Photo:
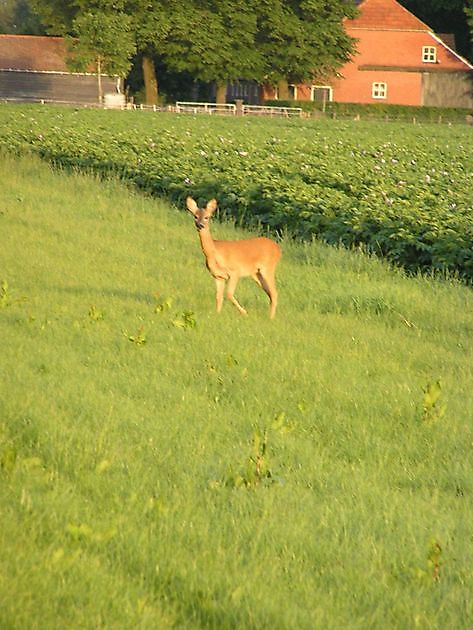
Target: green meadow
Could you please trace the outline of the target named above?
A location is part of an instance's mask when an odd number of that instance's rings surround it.
[[[207,272],[192,219],[182,208],[140,194],[117,181],[56,170],[35,158],[2,155],[0,175],[0,627],[5,629],[58,628],[252,628],[263,629],[470,628],[473,615],[473,503],[473,296],[470,288],[452,280],[407,275],[361,252],[282,239],[283,254],[277,274],[280,302],[275,321],[269,321],[267,297],[251,280],[241,280],[235,295],[250,314],[242,318],[228,301],[217,317],[213,281]],[[213,222],[213,235],[222,239],[245,237],[230,223]]]

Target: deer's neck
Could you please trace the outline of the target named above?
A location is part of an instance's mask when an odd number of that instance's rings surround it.
[[[204,228],[199,231],[199,237],[202,250],[207,260],[207,262],[211,262],[215,260],[216,252],[216,247],[210,232],[209,228]]]

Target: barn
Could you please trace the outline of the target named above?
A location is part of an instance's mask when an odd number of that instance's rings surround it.
[[[64,38],[58,37],[0,34],[0,100],[9,101],[57,103],[91,105],[99,103],[97,75],[92,73],[76,73],[69,70],[66,63],[67,53]],[[118,93],[121,88],[121,81],[114,77],[102,76],[103,93]]]

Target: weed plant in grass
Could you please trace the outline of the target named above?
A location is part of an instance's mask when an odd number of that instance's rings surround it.
[[[33,158],[2,157],[0,196],[0,371],[0,626],[7,628],[136,628],[315,628],[469,628],[472,617],[472,517],[473,301],[471,290],[454,282],[407,277],[362,254],[284,240],[278,276],[280,304],[276,320],[268,320],[266,297],[256,285],[241,281],[237,296],[250,313],[243,319],[227,301],[219,318],[214,312],[214,284],[206,271],[194,227],[184,210],[134,194],[118,183],[56,172]],[[240,238],[231,225],[213,225],[219,238]]]

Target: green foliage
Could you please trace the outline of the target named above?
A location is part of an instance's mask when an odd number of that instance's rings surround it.
[[[6,446],[0,453],[0,470],[7,474],[12,472],[15,466],[17,459],[17,453],[16,449],[10,446]]]
[[[473,42],[473,4],[472,0],[468,0],[468,6],[464,8],[464,11],[467,17],[467,21],[470,31],[471,42],[472,40]]]
[[[440,581],[441,575],[440,571],[441,567],[442,548],[438,541],[434,538],[432,538],[429,544],[426,561],[424,566],[418,567],[412,570],[412,577],[422,584],[429,586]]]
[[[274,483],[275,480],[269,463],[268,442],[268,433],[267,429],[262,430],[257,428],[253,434],[252,443],[252,451],[245,466],[243,471],[235,472],[230,472],[223,482],[223,485],[234,488],[241,488],[254,489],[260,486],[268,486]],[[218,484],[213,483],[210,487],[218,487]]]
[[[125,337],[131,342],[137,346],[141,346],[145,345],[147,340],[146,335],[144,330],[144,326],[141,326],[138,330],[134,335],[130,335],[128,332],[124,332]]]
[[[172,297],[163,297],[158,294],[154,297],[156,297],[156,303],[154,309],[155,313],[158,313],[167,311],[172,307],[173,299]]]
[[[304,111],[314,116],[322,115],[322,110],[325,109],[325,115],[334,119],[350,119],[366,121],[366,120],[390,122],[424,123],[465,123],[467,115],[471,113],[470,109],[420,106],[411,106],[387,104],[365,104],[334,102],[326,102],[324,106],[323,102],[313,101],[293,101],[267,100],[266,104],[274,106],[300,107]]]
[[[9,293],[9,288],[8,283],[6,280],[2,280],[0,287],[0,308],[5,308],[10,305],[11,301],[11,299]]]
[[[266,81],[273,83],[283,79],[295,82],[313,81],[314,73],[321,79],[327,75],[333,75],[337,68],[347,62],[354,49],[354,41],[345,33],[342,19],[356,15],[356,9],[353,3],[340,0],[307,0],[287,3],[281,0],[270,0],[265,2],[258,2],[258,12],[259,28],[257,34],[257,45],[261,50],[266,63],[265,74]]]
[[[15,33],[15,34],[44,35],[44,30],[36,14],[32,11],[31,2],[28,0],[3,0],[0,4],[0,33],[10,34]]]
[[[89,318],[92,322],[96,322],[101,321],[104,319],[104,315],[102,311],[98,309],[95,305],[91,305],[88,312]]]
[[[437,421],[443,418],[446,410],[446,405],[442,403],[440,399],[442,391],[440,380],[428,384],[423,390],[424,392],[422,407],[422,418],[423,422],[430,423]]]
[[[68,39],[71,56],[69,62],[72,69],[85,71],[92,63],[96,72],[124,77],[131,67],[131,59],[136,50],[134,39],[131,27],[132,22],[131,17],[122,12],[112,13],[97,11],[88,11],[77,15],[72,22],[72,35]]]
[[[174,327],[186,330],[195,328],[197,323],[193,311],[185,310],[177,317],[172,321]]]
[[[264,69],[262,56],[255,46],[257,23],[256,3],[243,0],[220,2],[206,1],[193,2],[183,10],[175,10],[171,16],[172,27],[168,34],[165,46],[161,52],[167,65],[171,70],[190,73],[194,80],[209,81],[222,81],[244,79],[259,79],[263,77]]]

